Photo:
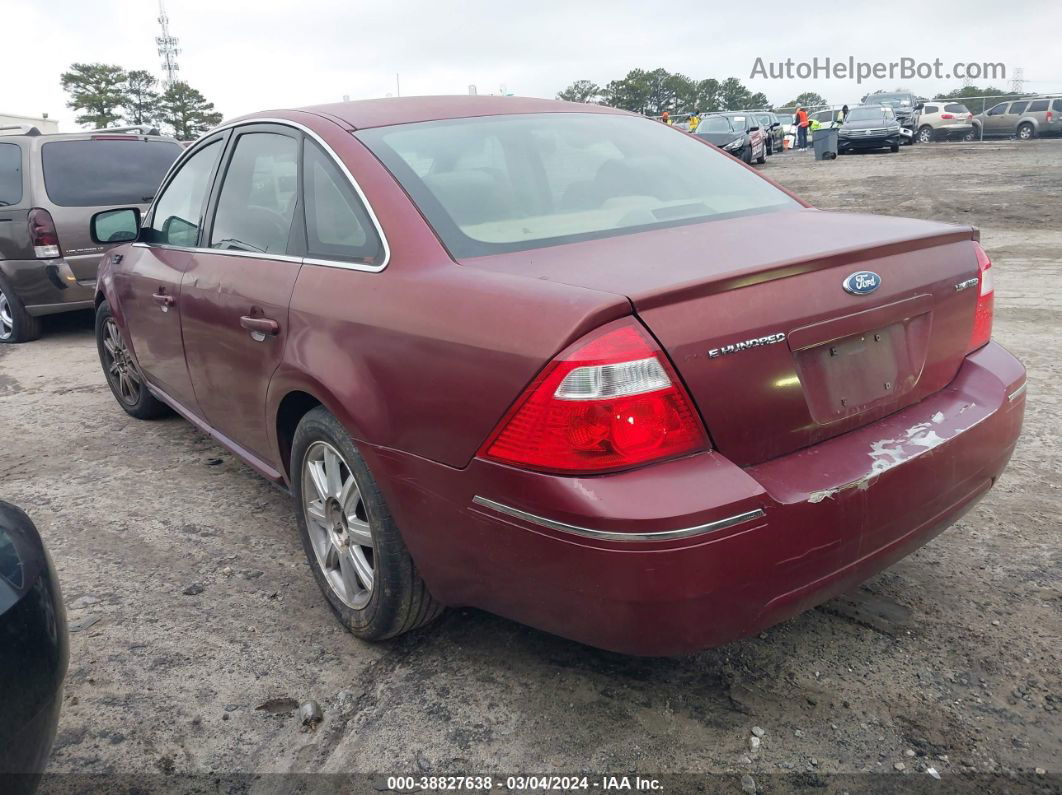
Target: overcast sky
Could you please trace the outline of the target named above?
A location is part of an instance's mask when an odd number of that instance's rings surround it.
[[[868,81],[748,79],[758,56],[769,62],[823,58],[889,62],[905,56],[920,60],[997,62],[1024,69],[1027,90],[1062,92],[1062,59],[1058,58],[1062,8],[1058,0],[965,0],[961,3],[753,2],[545,0],[518,3],[504,0],[296,0],[166,0],[172,34],[180,37],[180,75],[214,102],[226,119],[257,110],[395,94],[395,73],[399,73],[401,95],[465,93],[473,83],[481,94],[506,92],[548,98],[577,78],[604,84],[634,68],[663,68],[697,78],[735,76],[777,104],[814,89],[833,103],[853,103],[870,90],[903,84],[924,95],[962,86],[959,80]],[[149,0],[0,0],[0,17],[4,25],[0,112],[38,116],[46,112],[68,130],[76,128],[58,78],[70,62],[99,61],[160,72],[154,37],[158,34],[157,3]]]

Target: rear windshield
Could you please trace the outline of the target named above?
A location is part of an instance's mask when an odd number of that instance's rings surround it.
[[[799,207],[792,198],[730,157],[672,128],[644,118],[621,115],[566,113],[546,113],[425,122],[364,130],[355,134],[374,152],[408,192],[455,258],[528,249],[722,218]]]
[[[0,143],[0,207],[17,204],[22,198],[22,172],[21,149],[18,145],[10,143]]]
[[[944,105],[943,111],[953,113],[960,113],[965,114],[970,112],[964,104],[951,103]]]
[[[144,204],[151,201],[169,167],[183,151],[179,143],[166,141],[145,141],[132,138],[128,140],[81,140],[49,142],[42,146],[42,163],[46,189],[51,202],[63,206],[106,206]]]

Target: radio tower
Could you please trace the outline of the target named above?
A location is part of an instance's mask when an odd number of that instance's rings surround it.
[[[1014,70],[1010,88],[1012,93],[1017,94],[1024,94],[1024,71],[1022,67],[1016,67]]]
[[[158,21],[161,27],[161,36],[156,36],[156,42],[158,46],[158,53],[162,60],[161,65],[165,74],[164,87],[168,88],[178,80],[179,65],[176,60],[181,51],[177,46],[179,39],[170,34],[168,26],[169,21],[164,6],[163,0],[160,0]]]

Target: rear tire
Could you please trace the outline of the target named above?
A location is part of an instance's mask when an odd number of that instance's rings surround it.
[[[1017,127],[1017,137],[1019,140],[1026,141],[1031,140],[1036,137],[1036,132],[1034,127],[1030,122],[1025,122]]]
[[[29,314],[21,301],[11,288],[4,278],[0,275],[0,344],[15,344],[37,340],[41,334],[41,323],[40,319]]]
[[[105,377],[114,397],[126,413],[135,418],[145,420],[153,419],[170,414],[170,409],[150,393],[138,365],[130,353],[121,331],[117,325],[107,301],[103,301],[97,309],[95,327],[98,354]]]
[[[444,608],[431,595],[420,576],[375,481],[347,431],[332,414],[320,406],[307,413],[298,426],[293,439],[290,470],[296,517],[304,549],[317,583],[340,623],[359,639],[373,641],[396,637],[426,624],[440,615]]]

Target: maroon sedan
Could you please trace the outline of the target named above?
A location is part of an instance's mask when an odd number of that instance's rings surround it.
[[[388,638],[425,624],[446,605],[473,605],[588,644],[635,654],[676,654],[751,634],[854,586],[924,544],[983,497],[1007,464],[1020,433],[1025,401],[1024,367],[990,338],[993,296],[990,265],[974,229],[923,221],[818,211],[703,141],[647,119],[600,106],[514,98],[434,97],[355,102],[255,115],[226,124],[196,142],[173,167],[145,218],[132,209],[103,212],[92,223],[97,239],[133,241],[110,252],[100,271],[97,323],[98,349],[113,394],[128,414],[145,419],[171,407],[293,494],[299,531],[313,572],[340,621],[362,639]]]

